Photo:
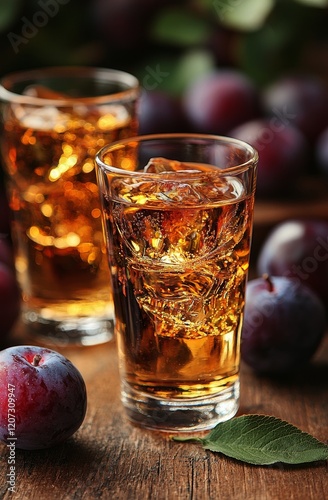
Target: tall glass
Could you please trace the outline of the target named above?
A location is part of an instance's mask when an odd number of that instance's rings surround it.
[[[138,82],[132,75],[114,70],[74,67],[64,67],[35,70],[7,75],[0,83],[1,114],[2,122],[1,148],[8,195],[12,216],[12,236],[15,249],[16,269],[22,292],[22,317],[28,333],[56,344],[75,343],[85,345],[97,344],[109,340],[113,334],[114,315],[105,246],[102,233],[99,197],[94,165],[94,157],[99,148],[110,142],[135,135],[137,131],[136,106],[139,91]]]
[[[167,431],[195,431],[210,428],[235,414],[239,405],[240,336],[243,316],[245,284],[249,265],[257,159],[257,153],[252,147],[238,140],[214,136],[174,134],[164,134],[123,140],[103,148],[96,157],[98,181],[102,203],[103,222],[113,289],[122,389],[122,400],[130,419],[145,427]]]

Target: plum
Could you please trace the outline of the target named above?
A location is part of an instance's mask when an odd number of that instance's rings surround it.
[[[306,286],[294,279],[281,276],[273,277],[264,276],[248,282],[246,289],[244,324],[242,332],[241,353],[242,359],[258,373],[273,374],[286,374],[302,368],[311,358],[316,351],[324,335],[326,326],[326,318],[324,306],[316,294]]]
[[[113,50],[135,51],[143,47],[147,41],[147,36],[151,21],[160,9],[172,4],[174,0],[158,0],[155,2],[151,0],[95,0],[90,4],[91,16],[97,29],[107,44],[109,50]]]
[[[80,372],[67,358],[55,351],[43,347],[29,346],[24,345],[11,347],[0,351],[0,439],[7,444],[25,450],[45,449],[63,442],[75,433],[84,420],[87,406],[87,396],[85,383]]]
[[[260,100],[258,90],[250,79],[242,73],[236,70],[217,70],[206,74],[195,80],[186,88],[183,98],[183,103],[187,117],[195,131],[204,133],[225,134],[230,130],[240,124],[260,116]]]
[[[322,81],[311,75],[289,75],[280,78],[265,89],[263,93],[263,106],[266,113],[270,116],[280,120],[283,124],[291,124],[297,127],[301,131],[312,145],[324,128],[328,126],[328,96],[327,89]]]
[[[309,287],[320,297],[324,304],[328,308],[328,221],[316,219],[290,219],[276,225],[268,235],[259,252],[257,262],[257,270],[260,275],[264,273],[295,278]]]
[[[293,126],[289,125],[278,124],[271,120],[263,119],[258,119],[247,122],[231,130],[228,135],[244,141],[252,145],[259,152],[259,158],[257,182],[257,195],[260,197],[278,197],[285,195],[291,191],[296,181],[304,171],[307,154],[307,144],[305,139],[301,132]]]
[[[145,134],[183,132],[187,131],[188,126],[186,118],[179,99],[174,97],[163,91],[157,90],[150,90],[142,93],[140,100],[138,113],[139,117],[139,134]]]
[[[315,145],[315,154],[317,162],[318,168],[324,175],[328,177],[328,126],[320,135]]]

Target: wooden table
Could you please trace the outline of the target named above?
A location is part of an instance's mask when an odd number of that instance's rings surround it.
[[[204,450],[198,444],[173,442],[168,436],[138,428],[128,423],[120,402],[120,396],[116,346],[114,342],[101,346],[79,349],[57,349],[67,356],[80,370],[86,382],[88,393],[88,409],[84,423],[77,433],[66,443],[50,450],[33,452],[16,451],[16,493],[9,493],[6,475],[8,471],[8,448],[0,443],[0,499],[32,500],[36,499],[73,500],[113,499],[134,500],[328,500],[328,462],[299,466],[284,466],[280,464],[269,467],[250,466]],[[256,377],[248,367],[242,364],[241,377],[241,401],[240,414],[259,413],[272,415],[286,420],[317,437],[320,441],[328,442],[328,332],[323,343],[311,365],[288,380],[276,380]],[[252,254],[254,259],[270,228],[283,220],[296,217],[328,217],[328,181],[318,181],[310,178],[302,181],[298,197],[289,201],[257,201],[255,208],[255,225]],[[26,342],[17,331],[12,340],[21,344]]]
[[[16,451],[16,493],[9,492],[6,475],[8,471],[8,450],[5,444],[0,444],[0,498],[6,500],[10,498],[22,500],[46,499],[65,500],[79,499],[170,500],[288,500],[328,500],[328,462],[323,462],[302,466],[284,466],[280,464],[268,467],[251,466],[202,449],[199,444],[174,442],[167,436],[138,428],[130,424],[125,417],[120,401],[116,346],[114,342],[100,346],[77,349],[60,349],[80,370],[86,382],[88,393],[88,408],[85,420],[78,432],[67,442],[55,448],[43,451]],[[273,415],[289,421],[323,441],[328,442],[328,339],[327,335],[312,364],[288,380],[275,380],[256,377],[249,368],[243,365],[241,373],[241,403],[240,414],[257,413]],[[18,338],[18,343],[24,343],[24,338]]]

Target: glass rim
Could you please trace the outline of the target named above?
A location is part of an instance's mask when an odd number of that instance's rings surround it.
[[[159,134],[153,134],[141,135],[127,138],[113,142],[104,146],[96,153],[95,160],[97,166],[107,173],[114,173],[130,177],[157,178],[163,178],[163,174],[159,174],[141,171],[132,171],[109,165],[104,162],[102,158],[108,153],[122,149],[128,144],[138,143],[157,140],[161,141],[168,140],[196,140],[207,141],[223,145],[227,144],[239,146],[250,153],[250,158],[246,161],[230,167],[215,170],[216,174],[223,176],[233,173],[241,173],[251,168],[255,168],[259,158],[257,150],[252,146],[246,142],[236,138],[225,136],[210,134],[188,133],[163,133]],[[196,177],[203,173],[199,172],[193,172],[189,171],[188,176]],[[177,180],[181,180],[184,175],[180,175]]]
[[[0,100],[7,103],[20,104],[39,106],[55,106],[57,107],[81,104],[103,104],[107,103],[134,99],[139,95],[140,89],[140,84],[138,79],[133,75],[127,72],[120,70],[107,68],[82,66],[50,66],[42,68],[26,70],[9,73],[0,79]],[[9,89],[14,84],[30,80],[36,81],[45,77],[55,77],[59,78],[72,77],[74,78],[83,77],[110,83],[121,83],[126,85],[126,88],[113,93],[110,93],[97,96],[75,97],[68,96],[67,98],[59,99],[46,98],[30,96],[15,92]]]

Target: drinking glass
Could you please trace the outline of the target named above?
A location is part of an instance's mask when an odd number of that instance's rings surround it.
[[[249,264],[257,159],[257,152],[248,144],[231,138],[192,134],[163,134],[137,137],[116,142],[101,149],[96,158],[98,183],[101,198],[103,223],[112,282],[122,388],[121,393],[123,404],[131,420],[145,427],[165,431],[197,431],[211,428],[219,422],[230,418],[238,411],[239,399],[240,337],[243,317],[245,285]]]
[[[0,83],[1,116],[2,122],[1,149],[9,202],[12,214],[12,230],[17,276],[22,292],[22,318],[28,334],[56,344],[73,344],[90,345],[108,341],[113,335],[114,314],[106,254],[102,232],[99,196],[95,173],[94,158],[97,150],[107,143],[135,135],[137,131],[136,107],[139,91],[138,79],[127,73],[109,69],[74,67],[57,67],[26,71],[5,76]]]

